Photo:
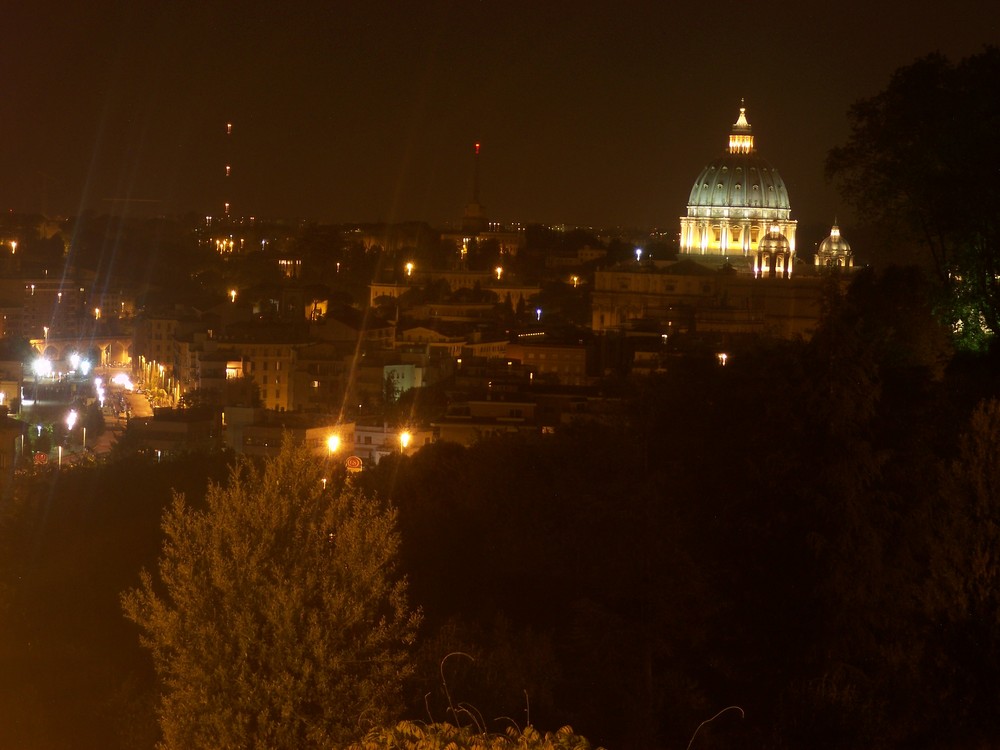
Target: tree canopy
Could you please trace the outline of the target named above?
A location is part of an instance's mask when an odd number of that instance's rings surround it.
[[[144,570],[140,584],[122,597],[126,616],[142,628],[142,644],[151,651],[162,686],[159,720],[165,748],[326,748],[358,738],[367,728],[392,718],[399,707],[402,683],[412,670],[409,652],[420,616],[408,607],[405,581],[395,574],[398,543],[395,511],[348,485],[324,487],[322,465],[287,441],[278,457],[261,468],[242,461],[233,471],[227,485],[211,485],[204,508],[192,507],[178,494],[163,517],[164,544],[156,578]]]
[[[996,137],[1000,123],[1000,103],[995,94],[1000,85],[1000,48],[990,47],[955,64],[938,54],[929,55],[896,71],[887,87],[875,96],[856,102],[849,114],[851,132],[847,142],[829,152],[826,172],[837,181],[845,198],[887,231],[887,238],[905,242],[919,242],[925,247],[942,282],[949,283],[949,319],[972,345],[980,343],[984,329],[1000,332],[1000,224],[995,207],[1000,200],[1000,144]]]

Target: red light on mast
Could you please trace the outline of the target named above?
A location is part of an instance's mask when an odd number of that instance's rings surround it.
[[[480,151],[480,143],[476,142],[478,143],[475,143],[475,154],[478,155]]]

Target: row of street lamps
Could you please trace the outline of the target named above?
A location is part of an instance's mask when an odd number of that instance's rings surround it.
[[[338,453],[341,447],[341,437],[336,433],[331,433],[326,440],[326,446],[328,451],[328,455],[331,459]],[[412,440],[412,434],[406,430],[402,430],[398,436],[400,454],[404,454]],[[326,488],[328,480],[325,476],[321,481],[324,489]],[[348,470],[351,471],[359,470],[359,468],[351,468],[350,459],[348,461]]]
[[[326,444],[330,457],[338,452],[341,446],[341,440],[339,435],[335,433],[331,433],[326,440]],[[408,447],[412,440],[412,434],[408,431],[404,430],[399,433],[398,438],[401,452],[405,451]]]

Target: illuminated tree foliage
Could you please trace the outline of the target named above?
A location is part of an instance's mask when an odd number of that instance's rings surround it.
[[[990,47],[955,64],[935,53],[896,71],[887,87],[874,97],[857,102],[850,111],[851,133],[847,143],[829,152],[827,173],[836,179],[845,198],[886,230],[889,241],[918,242],[928,249],[942,282],[947,282],[951,298],[945,312],[968,347],[982,346],[984,331],[1000,332],[1000,220],[994,207],[1000,202],[1000,141],[995,137],[1000,127],[1000,102],[994,94],[1000,86],[1000,48]]]
[[[151,651],[162,686],[159,719],[165,748],[328,748],[359,737],[366,728],[390,719],[399,705],[402,682],[412,672],[408,652],[420,617],[408,608],[405,582],[395,575],[398,542],[395,511],[348,486],[323,488],[323,466],[287,442],[278,458],[259,469],[245,461],[234,469],[227,486],[210,486],[204,510],[193,508],[178,494],[162,518],[165,541],[159,563],[159,580],[144,570],[140,585],[123,596],[125,614],[142,628],[141,643]]]
[[[351,746],[348,750],[438,750],[443,747],[452,750],[592,750],[588,740],[574,733],[572,727],[566,726],[555,732],[540,733],[530,725],[522,730],[511,727],[503,734],[487,733],[476,727],[470,726],[460,727],[445,723],[425,725],[413,722],[401,722],[393,728],[378,728],[369,732],[362,741]]]

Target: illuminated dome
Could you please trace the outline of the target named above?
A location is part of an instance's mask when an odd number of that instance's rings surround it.
[[[769,231],[759,243],[754,258],[754,276],[769,278],[779,277],[784,278],[790,277],[792,270],[792,253],[788,239],[781,234],[777,225],[773,225]]]
[[[764,159],[755,154],[739,155],[727,154],[710,163],[698,177],[691,191],[688,204],[692,207],[711,207],[790,210],[787,190],[778,172]]]
[[[727,151],[704,168],[690,191],[686,216],[681,218],[681,253],[728,257],[736,255],[750,256],[756,251],[758,244],[774,224],[788,241],[790,253],[794,254],[796,222],[790,219],[790,204],[787,189],[778,171],[756,151],[752,129],[746,117],[746,110],[741,106],[737,121],[732,125]]]
[[[786,237],[778,232],[776,226],[760,241],[758,249],[762,252],[777,254],[786,254],[790,253],[790,246]]]
[[[850,245],[841,234],[836,221],[831,230],[831,234],[820,243],[815,258],[815,265],[822,267],[853,267],[853,255]]]

